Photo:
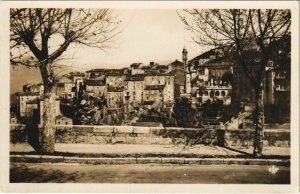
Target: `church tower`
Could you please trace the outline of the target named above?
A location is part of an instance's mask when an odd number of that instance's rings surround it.
[[[186,48],[185,49],[185,45],[182,51],[182,62],[186,65],[187,65],[188,57],[188,52]]]
[[[185,45],[182,51],[182,61],[184,64],[186,72],[186,80],[185,93],[186,93],[190,94],[191,92],[191,76],[190,71],[188,65],[188,52],[186,48],[185,49]]]

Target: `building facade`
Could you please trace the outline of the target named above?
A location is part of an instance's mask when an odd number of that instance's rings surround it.
[[[33,102],[35,102],[39,99],[40,95],[39,93],[25,92],[20,92],[22,93],[17,93],[18,107],[18,112],[21,118],[22,117],[28,117],[32,116],[34,110],[32,109],[37,109]]]

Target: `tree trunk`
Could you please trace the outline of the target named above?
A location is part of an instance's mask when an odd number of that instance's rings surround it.
[[[41,135],[41,151],[47,153],[51,153],[55,151],[55,123],[56,101],[56,97],[55,93],[54,88],[50,88],[47,92],[46,89],[44,95],[44,100],[43,119],[43,129]]]
[[[255,106],[256,104],[255,111],[255,117],[254,119],[255,123],[255,127],[254,146],[253,156],[258,157],[262,156],[263,143],[264,131],[264,124],[265,120],[264,115],[264,101],[263,96],[264,98],[263,84],[261,83],[259,87],[257,87],[256,91],[256,95]]]

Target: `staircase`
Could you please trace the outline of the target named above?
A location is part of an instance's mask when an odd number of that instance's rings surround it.
[[[252,114],[252,112],[248,112],[249,111],[245,112],[240,112],[235,116],[231,118],[231,120],[226,122],[225,125],[227,129],[238,129],[240,124],[244,122],[243,121],[244,119]]]

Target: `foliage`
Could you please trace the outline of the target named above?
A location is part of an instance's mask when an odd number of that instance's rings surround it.
[[[179,127],[195,127],[195,126],[197,123],[196,112],[195,110],[191,108],[191,104],[187,98],[183,97],[184,98],[177,99],[175,102],[173,116],[176,120]]]
[[[111,10],[107,9],[36,9],[11,9],[10,15],[11,19],[11,31],[10,36],[11,58],[10,60],[12,65],[23,65],[27,67],[36,67],[40,68],[43,80],[45,85],[46,90],[48,85],[54,87],[55,77],[54,73],[59,74],[63,66],[55,64],[60,60],[67,59],[61,56],[72,44],[78,44],[103,49],[108,47],[115,36],[119,33],[118,29],[119,23],[113,15]]]
[[[225,72],[222,77],[221,80],[223,85],[224,83],[232,85],[233,81],[233,74],[229,72]]]
[[[223,107],[223,101],[221,100],[216,100],[212,101],[208,100],[206,102],[202,104],[203,110],[203,116],[204,118],[209,117],[215,117],[220,116],[219,114]]]
[[[242,68],[249,79],[255,91],[255,117],[254,119],[256,128],[254,142],[254,156],[262,156],[263,136],[264,123],[263,84],[265,76],[265,70],[274,53],[278,52],[278,47],[286,38],[291,36],[291,11],[286,9],[270,9],[264,10],[258,9],[254,10],[238,9],[185,9],[178,12],[180,17],[187,29],[191,31],[193,40],[201,46],[208,46],[220,48],[227,52],[227,54],[231,53]],[[253,74],[252,71],[253,64],[257,66],[259,73]],[[258,54],[254,57],[249,57],[249,51],[253,51]]]

